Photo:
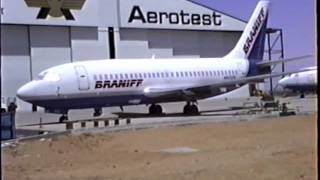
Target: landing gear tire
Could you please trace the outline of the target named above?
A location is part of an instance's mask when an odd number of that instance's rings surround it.
[[[194,104],[190,105],[190,103],[188,103],[184,106],[183,110],[183,114],[188,115],[197,115],[199,114],[199,110],[197,106],[197,105]]]
[[[303,93],[301,93],[300,98],[304,98],[305,96],[305,94]]]
[[[160,105],[152,104],[149,108],[149,114],[152,115],[161,115],[163,112],[162,107]]]
[[[95,108],[94,111],[93,116],[96,117],[103,115],[102,114],[102,108]]]
[[[64,114],[65,115],[62,115],[59,119],[59,123],[62,123],[68,120],[68,116]]]

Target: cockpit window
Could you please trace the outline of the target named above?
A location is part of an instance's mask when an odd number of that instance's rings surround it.
[[[43,79],[48,72],[49,71],[46,71],[39,73],[37,79],[35,80],[43,80]]]
[[[60,79],[59,75],[53,72],[47,71],[43,71],[45,72],[41,72],[38,76],[37,80],[53,81],[59,81]]]

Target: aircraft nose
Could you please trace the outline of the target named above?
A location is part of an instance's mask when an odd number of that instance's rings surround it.
[[[285,81],[287,81],[286,78],[283,78],[279,80],[278,83],[279,85],[284,86],[285,86],[287,82]]]
[[[34,96],[35,95],[35,91],[33,86],[32,83],[28,83],[24,85],[18,89],[17,93],[17,97],[18,97],[23,100],[28,100]]]

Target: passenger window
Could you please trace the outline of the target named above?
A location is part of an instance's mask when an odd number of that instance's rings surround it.
[[[179,73],[177,71],[176,73],[176,77],[179,77]]]
[[[185,74],[185,77],[188,77],[188,72],[183,73]]]
[[[171,77],[174,77],[174,73],[172,71],[171,73]]]
[[[138,75],[139,74],[135,73],[134,74],[135,79],[138,79]]]
[[[99,76],[99,80],[103,80],[103,77],[101,73]]]
[[[208,78],[209,74],[207,70],[205,73]]]
[[[212,73],[212,71],[209,71],[210,76],[214,75]]]
[[[164,73],[162,72],[160,73],[162,78],[164,78]]]
[[[125,74],[125,78],[128,79],[129,79],[128,74]]]
[[[160,77],[160,73],[158,71],[156,74],[158,78]]]
[[[123,75],[122,74],[119,75],[121,80],[122,78],[123,80]]]
[[[148,73],[148,78],[151,78],[151,73]]]
[[[197,73],[199,77],[201,76],[200,71],[197,72]]]
[[[147,78],[147,77],[146,73],[143,73],[143,77],[146,78]]]
[[[108,80],[108,76],[109,75],[105,74],[104,75],[105,80]]]
[[[189,72],[189,77],[192,77],[192,72]]]
[[[110,79],[113,79],[113,75],[111,73],[110,75]]]
[[[180,72],[180,76],[183,77],[183,72]]]
[[[202,76],[204,77],[205,75],[204,71],[201,71]]]
[[[97,75],[95,75],[93,76],[94,80],[97,80]]]
[[[154,73],[152,73],[153,78],[156,78],[156,74]]]
[[[115,74],[115,79],[118,79],[118,74]]]
[[[197,75],[195,71],[193,73],[194,78],[195,77],[197,76]]]

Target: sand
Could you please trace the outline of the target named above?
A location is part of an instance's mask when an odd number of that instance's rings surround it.
[[[239,180],[256,179],[280,179],[284,180],[301,179],[316,179],[316,115],[296,116],[250,121],[215,123],[211,123],[174,127],[166,127],[133,131],[93,134],[71,135],[57,137],[22,143],[17,146],[3,149],[3,175],[5,180],[15,180],[34,179],[38,180],[51,179],[67,180],[72,179],[91,179],[95,180],[110,179],[124,180],[129,179],[155,180],[172,179],[223,179],[230,180],[235,179]]]

